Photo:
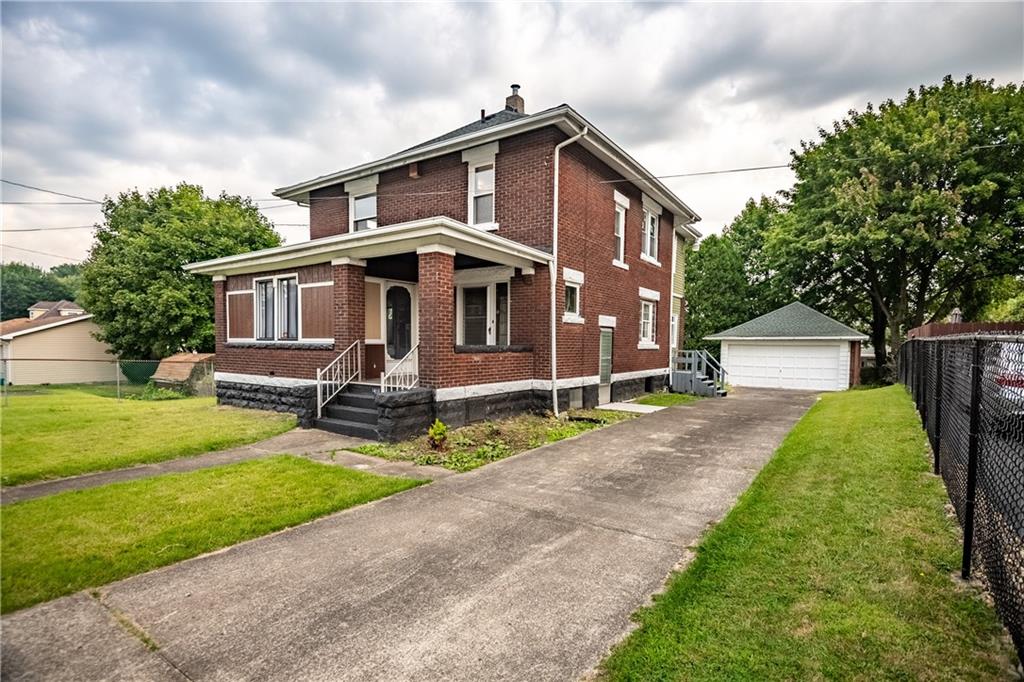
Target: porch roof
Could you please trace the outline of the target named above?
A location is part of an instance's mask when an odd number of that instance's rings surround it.
[[[362,231],[331,236],[288,245],[189,264],[183,267],[187,272],[219,276],[243,274],[315,264],[342,258],[361,260],[416,251],[425,247],[440,246],[451,249],[455,252],[512,267],[531,268],[536,264],[546,264],[552,260],[551,254],[473,227],[447,217],[436,217]]]

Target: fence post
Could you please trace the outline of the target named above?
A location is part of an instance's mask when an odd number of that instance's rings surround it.
[[[113,365],[115,372],[115,379],[116,383],[117,399],[119,400],[121,399],[120,376],[121,373],[120,368],[120,361],[115,359]]]
[[[970,409],[968,453],[966,491],[964,522],[964,536],[962,570],[962,578],[966,580],[970,579],[974,532],[975,495],[976,491],[979,448],[980,414],[982,346],[980,339],[973,339],[971,372]]]
[[[936,342],[936,364],[935,413],[934,417],[935,421],[934,460],[934,474],[940,474],[940,458],[942,423],[942,403],[943,381],[944,349],[945,342]]]

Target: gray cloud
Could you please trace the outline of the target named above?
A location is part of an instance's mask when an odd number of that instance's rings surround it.
[[[493,4],[141,3],[4,4],[2,91],[3,176],[80,194],[101,195],[185,179],[204,184],[212,194],[222,189],[264,198],[275,187],[387,154],[472,120],[480,108],[499,109],[511,81],[522,82],[530,111],[568,101],[652,169],[664,173],[786,160],[786,150],[847,111],[951,74],[1021,80],[1024,4],[721,5],[717,4],[502,5]],[[784,173],[673,184],[713,227],[728,220],[750,194],[772,193],[789,181]],[[4,221],[15,226],[81,224],[81,210],[4,208]],[[45,235],[51,246],[83,255],[89,241],[85,234]],[[28,232],[6,242],[47,251],[43,238]],[[267,213],[282,222],[302,222],[303,213],[292,210]],[[300,238],[301,228],[287,228],[289,239]]]

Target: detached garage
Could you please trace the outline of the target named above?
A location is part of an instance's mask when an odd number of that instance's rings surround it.
[[[799,302],[795,302],[767,314],[706,338],[721,341],[721,363],[728,374],[727,383],[736,386],[814,390],[844,390],[859,382],[860,346],[867,336]]]

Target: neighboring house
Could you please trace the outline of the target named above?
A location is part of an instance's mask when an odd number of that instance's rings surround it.
[[[212,275],[215,283],[216,361],[219,399],[225,403],[296,411],[305,423],[349,376],[356,380],[323,411],[319,426],[357,435],[391,438],[420,429],[433,415],[453,425],[530,409],[552,409],[555,390],[559,409],[623,399],[664,384],[674,340],[681,336],[682,278],[673,278],[673,268],[682,269],[684,245],[700,236],[692,226],[700,218],[668,188],[567,104],[528,116],[515,86],[503,110],[392,156],[276,190],[275,195],[310,207],[310,241],[188,265],[187,271]],[[320,381],[321,401],[316,401],[318,369],[329,371],[332,382]],[[358,382],[384,387],[375,397]]]
[[[44,302],[29,307],[29,317],[0,322],[0,371],[5,382],[14,385],[87,383],[115,381],[117,369],[107,345],[95,339],[94,334],[99,328],[82,308],[68,301]]]
[[[727,373],[726,381],[732,386],[819,390],[844,390],[860,382],[861,343],[869,337],[799,302],[794,302],[767,314],[706,338],[721,341],[721,363]]]

